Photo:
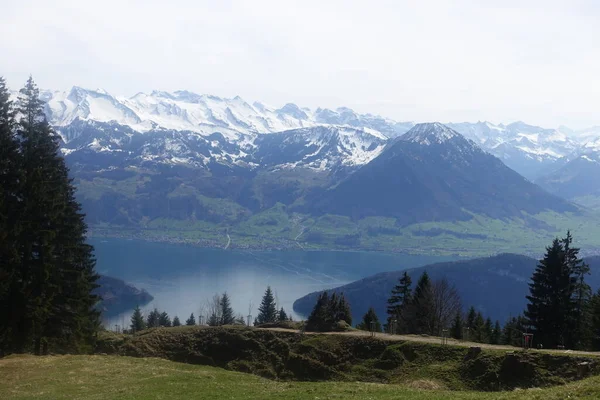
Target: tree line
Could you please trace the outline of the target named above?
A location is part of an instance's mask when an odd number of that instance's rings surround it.
[[[197,324],[212,326],[237,325],[247,325],[246,318],[241,314],[235,314],[231,304],[231,300],[227,292],[220,294],[216,294],[210,299],[200,306],[200,310],[198,314],[198,322],[193,312],[185,322],[186,326],[193,326]],[[134,333],[148,328],[161,327],[174,327],[182,325],[178,316],[174,316],[172,322],[167,312],[163,311],[161,312],[156,307],[145,316],[139,306],[134,309],[131,319],[130,329],[129,332]],[[291,321],[292,319],[286,312],[282,306],[278,309],[272,289],[268,286],[262,298],[261,303],[258,309],[258,314],[254,320],[254,325],[257,326],[282,322]],[[252,303],[250,303],[249,310],[249,316],[252,312]]]
[[[554,240],[537,266],[531,278],[526,308],[522,314],[512,317],[502,325],[470,307],[464,314],[460,298],[455,288],[444,279],[431,282],[426,270],[421,276],[413,290],[411,276],[405,272],[394,287],[387,302],[387,323],[382,327],[373,308],[366,313],[360,327],[370,330],[372,320],[376,331],[383,329],[391,333],[406,334],[424,334],[450,337],[484,343],[522,346],[524,334],[531,334],[534,347],[600,350],[600,289],[594,294],[584,278],[590,273],[590,268],[579,256],[580,249],[573,246],[573,237],[568,231],[566,237]]]
[[[97,278],[93,248],[86,243],[87,228],[81,208],[75,197],[75,190],[67,168],[59,150],[59,137],[46,120],[38,88],[31,77],[13,102],[4,79],[0,77],[0,353],[33,351],[36,355],[51,351],[85,351],[91,349],[99,324],[99,312],[94,308],[99,299],[92,294]]]

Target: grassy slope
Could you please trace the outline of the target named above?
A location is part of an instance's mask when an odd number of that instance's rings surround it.
[[[585,249],[600,249],[600,215],[562,215],[554,213],[545,213],[521,219],[498,220],[476,215],[472,220],[456,222],[427,222],[399,228],[391,218],[368,218],[356,222],[347,217],[328,215],[316,218],[295,214],[287,214],[283,205],[278,206],[257,214],[242,222],[234,225],[186,221],[158,220],[148,223],[145,229],[121,229],[93,227],[93,234],[99,236],[123,236],[154,240],[168,240],[197,243],[218,247],[227,244],[226,232],[232,236],[232,248],[259,247],[321,249],[355,249],[360,248],[364,250],[417,252],[442,255],[455,254],[466,256],[474,256],[508,252],[531,254],[541,254],[546,246],[555,236],[564,235],[569,228],[577,239],[578,245]],[[357,236],[360,244],[340,242],[340,238]]]
[[[22,356],[13,356],[0,360],[0,399],[64,399],[68,398],[87,399],[175,399],[183,398],[214,399],[433,399],[542,399],[547,400],[571,398],[596,399],[600,397],[600,378],[596,377],[562,386],[545,389],[534,389],[500,393],[463,392],[425,389],[430,385],[426,380],[412,383],[413,388],[401,385],[390,385],[348,382],[279,382],[211,367],[189,365],[153,358],[136,358],[112,356],[52,356],[44,357]]]
[[[181,184],[168,194],[168,198],[175,199],[184,196],[194,196],[217,222],[209,222],[201,220],[179,220],[167,218],[149,219],[145,216],[134,226],[120,226],[98,225],[92,226],[91,234],[97,236],[119,236],[159,241],[171,241],[191,243],[212,247],[224,247],[228,241],[226,234],[230,234],[232,240],[231,248],[356,249],[383,251],[423,252],[429,254],[474,256],[508,252],[539,254],[552,239],[570,229],[577,239],[578,245],[587,250],[600,249],[600,203],[597,198],[581,199],[582,204],[590,207],[584,215],[560,214],[549,212],[507,220],[492,219],[481,215],[474,215],[470,221],[421,223],[408,226],[397,226],[395,218],[373,217],[355,221],[348,217],[336,215],[327,215],[315,217],[293,213],[281,203],[252,216],[250,211],[230,200],[212,198],[202,195],[200,190],[189,185]],[[150,179],[146,174],[132,176],[123,180],[114,180],[98,177],[91,180],[80,179],[76,180],[81,198],[96,200],[104,193],[119,194],[132,201],[137,197],[136,191],[144,187]]]
[[[600,196],[596,195],[587,195],[589,196],[585,196],[574,198],[573,197],[572,201],[585,207],[598,211],[600,211]]]

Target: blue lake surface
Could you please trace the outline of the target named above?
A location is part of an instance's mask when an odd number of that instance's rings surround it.
[[[183,322],[193,311],[196,316],[203,304],[216,293],[229,292],[236,314],[256,316],[262,295],[269,284],[274,291],[279,305],[292,313],[292,304],[297,298],[314,291],[336,287],[380,272],[406,269],[438,262],[456,260],[456,257],[413,255],[393,253],[326,251],[247,251],[212,249],[176,244],[149,242],[136,240],[91,238],[90,242],[95,248],[98,273],[122,279],[136,287],[146,289],[155,299],[142,309],[147,310],[155,307],[168,312],[171,317],[178,315]],[[130,312],[104,322],[108,325],[121,324],[129,325]],[[303,317],[295,314],[296,319]]]

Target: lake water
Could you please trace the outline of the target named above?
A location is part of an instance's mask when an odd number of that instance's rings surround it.
[[[339,286],[379,272],[398,270],[426,265],[431,263],[453,260],[457,257],[448,257],[366,252],[314,251],[243,251],[199,248],[191,246],[120,239],[103,239],[93,238],[89,241],[95,248],[98,273],[122,279],[136,287],[146,289],[155,298],[144,310],[156,307],[169,313],[171,317],[178,315],[183,322],[193,312],[197,316],[200,305],[217,293],[228,291],[236,314],[248,315],[250,302],[254,304],[251,314],[255,317],[262,296],[268,284],[274,290],[279,306],[283,306],[287,312],[292,312],[292,305],[295,300],[310,292]],[[105,322],[106,325],[129,324],[130,312]]]

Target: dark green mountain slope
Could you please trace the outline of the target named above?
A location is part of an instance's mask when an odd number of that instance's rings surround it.
[[[445,277],[456,286],[465,307],[473,306],[491,318],[503,321],[522,312],[525,307],[529,281],[537,262],[534,258],[513,254],[501,254],[496,256],[463,261],[439,263],[408,270],[414,283],[425,269],[433,280]],[[403,270],[377,274],[335,289],[335,292],[343,292],[350,304],[354,318],[360,319],[370,306],[374,307],[380,318],[386,318],[386,302],[392,289],[402,275]],[[294,304],[294,311],[304,315],[309,314],[320,292],[315,292],[298,299]],[[586,259],[591,268],[591,275],[586,279],[595,291],[600,287],[600,257],[591,257]]]

